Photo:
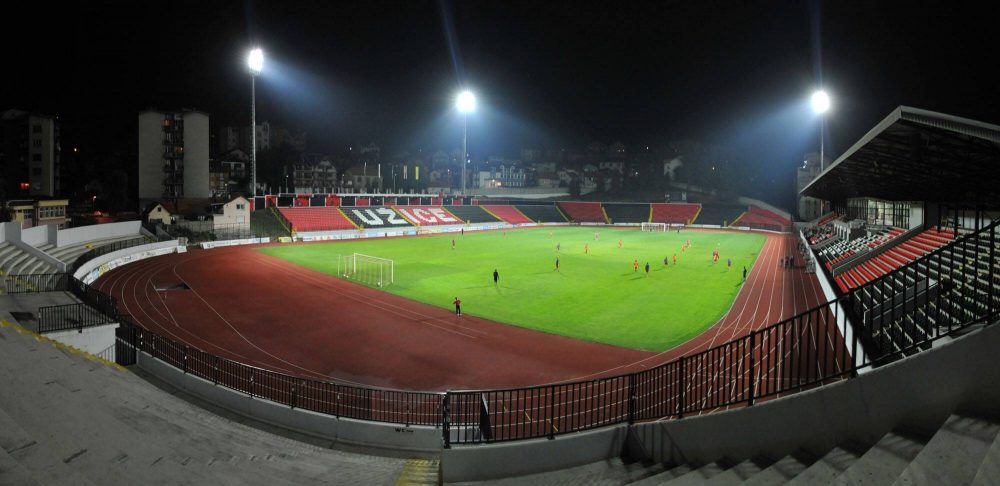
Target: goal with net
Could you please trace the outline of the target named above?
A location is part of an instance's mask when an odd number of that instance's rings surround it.
[[[394,282],[394,260],[358,253],[354,253],[350,255],[338,255],[338,275],[356,282],[371,286],[380,287],[388,286]]]
[[[642,222],[641,225],[641,231],[667,231],[667,223],[650,223]]]

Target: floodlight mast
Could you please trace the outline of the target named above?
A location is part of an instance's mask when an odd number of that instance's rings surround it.
[[[252,144],[250,157],[251,161],[252,174],[251,187],[251,198],[255,197],[257,188],[256,179],[256,132],[255,109],[255,83],[256,77],[262,72],[264,58],[262,50],[258,48],[251,50],[248,56],[248,65],[251,75],[251,82],[252,86],[251,93],[251,134]]]
[[[811,103],[814,113],[821,117],[821,124],[820,135],[821,149],[820,153],[821,173],[824,169],[825,161],[824,148],[826,112],[828,111],[831,105],[830,98],[826,91],[821,89],[814,92],[811,98]]]
[[[461,189],[463,197],[466,192],[466,166],[468,162],[467,140],[468,114],[474,111],[476,107],[476,99],[474,94],[468,90],[464,90],[456,97],[456,109],[463,114],[463,157],[461,163],[462,170],[461,175],[462,180]]]

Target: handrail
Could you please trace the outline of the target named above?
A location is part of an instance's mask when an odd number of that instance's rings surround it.
[[[890,319],[856,318],[849,304],[875,281],[834,299],[720,345],[642,371],[596,379],[515,388],[429,392],[395,390],[339,384],[275,372],[223,358],[146,330],[128,315],[119,313],[116,299],[74,278],[69,288],[85,302],[118,319],[116,361],[123,365],[135,364],[139,351],[192,375],[252,396],[316,412],[365,420],[441,427],[445,445],[547,437],[620,423],[676,417],[739,406],[750,406],[759,401],[853,377],[861,370],[917,350],[970,325],[992,322],[1000,312],[996,286],[991,272],[987,310],[948,324],[947,330],[923,334],[886,351],[860,353],[873,338],[884,339],[894,323],[908,326],[897,309],[931,309],[931,297],[886,301]],[[989,265],[992,273],[1000,220],[972,234],[964,236],[877,280],[883,282],[912,267],[974,238],[990,237]],[[964,266],[952,269],[958,277],[979,278],[975,265],[970,272]],[[843,335],[844,325],[855,327],[849,339]],[[940,306],[941,293],[935,295]]]

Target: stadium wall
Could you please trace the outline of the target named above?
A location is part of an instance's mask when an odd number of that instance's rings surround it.
[[[141,234],[141,221],[133,221],[110,223],[84,226],[75,228],[61,230],[57,234],[56,241],[49,243],[55,243],[55,247],[60,247],[75,245],[83,242],[101,239],[114,238],[128,236],[137,236]]]
[[[181,251],[186,251],[186,247],[179,246],[178,240],[171,240],[126,248],[101,255],[82,264],[74,273],[74,277],[88,284],[97,279],[100,275],[118,266],[154,256]]]
[[[294,408],[269,401],[252,397],[188,374],[144,353],[138,353],[137,366],[167,383],[192,395],[238,414],[258,421],[344,444],[374,449],[382,449],[407,452],[423,457],[437,457],[442,448],[441,430],[435,427],[403,425],[361,421],[337,417]]]
[[[972,414],[993,414],[1000,399],[1000,367],[984,365],[992,362],[995,351],[1000,345],[1000,326],[994,325],[936,347],[933,351],[918,354],[879,368],[858,378],[781,398],[743,409],[678,420],[635,425],[633,430],[644,450],[646,459],[674,464],[696,462],[710,463],[724,457],[737,462],[756,456],[782,457],[799,449],[818,454],[824,453],[837,445],[854,441],[872,445],[885,433],[903,424],[921,430],[935,430],[956,410]]]

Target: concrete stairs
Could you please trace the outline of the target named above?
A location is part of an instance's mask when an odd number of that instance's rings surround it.
[[[724,459],[705,464],[685,464],[675,465],[640,462],[628,464],[617,458],[552,472],[484,482],[490,484],[513,485],[519,484],[556,485],[570,484],[651,486],[656,485],[888,485],[960,484],[993,485],[1000,483],[1000,422],[956,413],[950,416],[939,429],[928,434],[900,428],[883,435],[877,443],[868,445],[849,443],[836,447],[817,457],[802,450],[776,460],[760,457],[739,461]]]
[[[268,484],[437,484],[437,461],[412,461],[331,450],[319,439],[308,443],[239,423],[197,406],[147,382],[131,372],[87,358],[84,354],[53,346],[45,340],[10,326],[0,326],[0,486],[29,484]]]

